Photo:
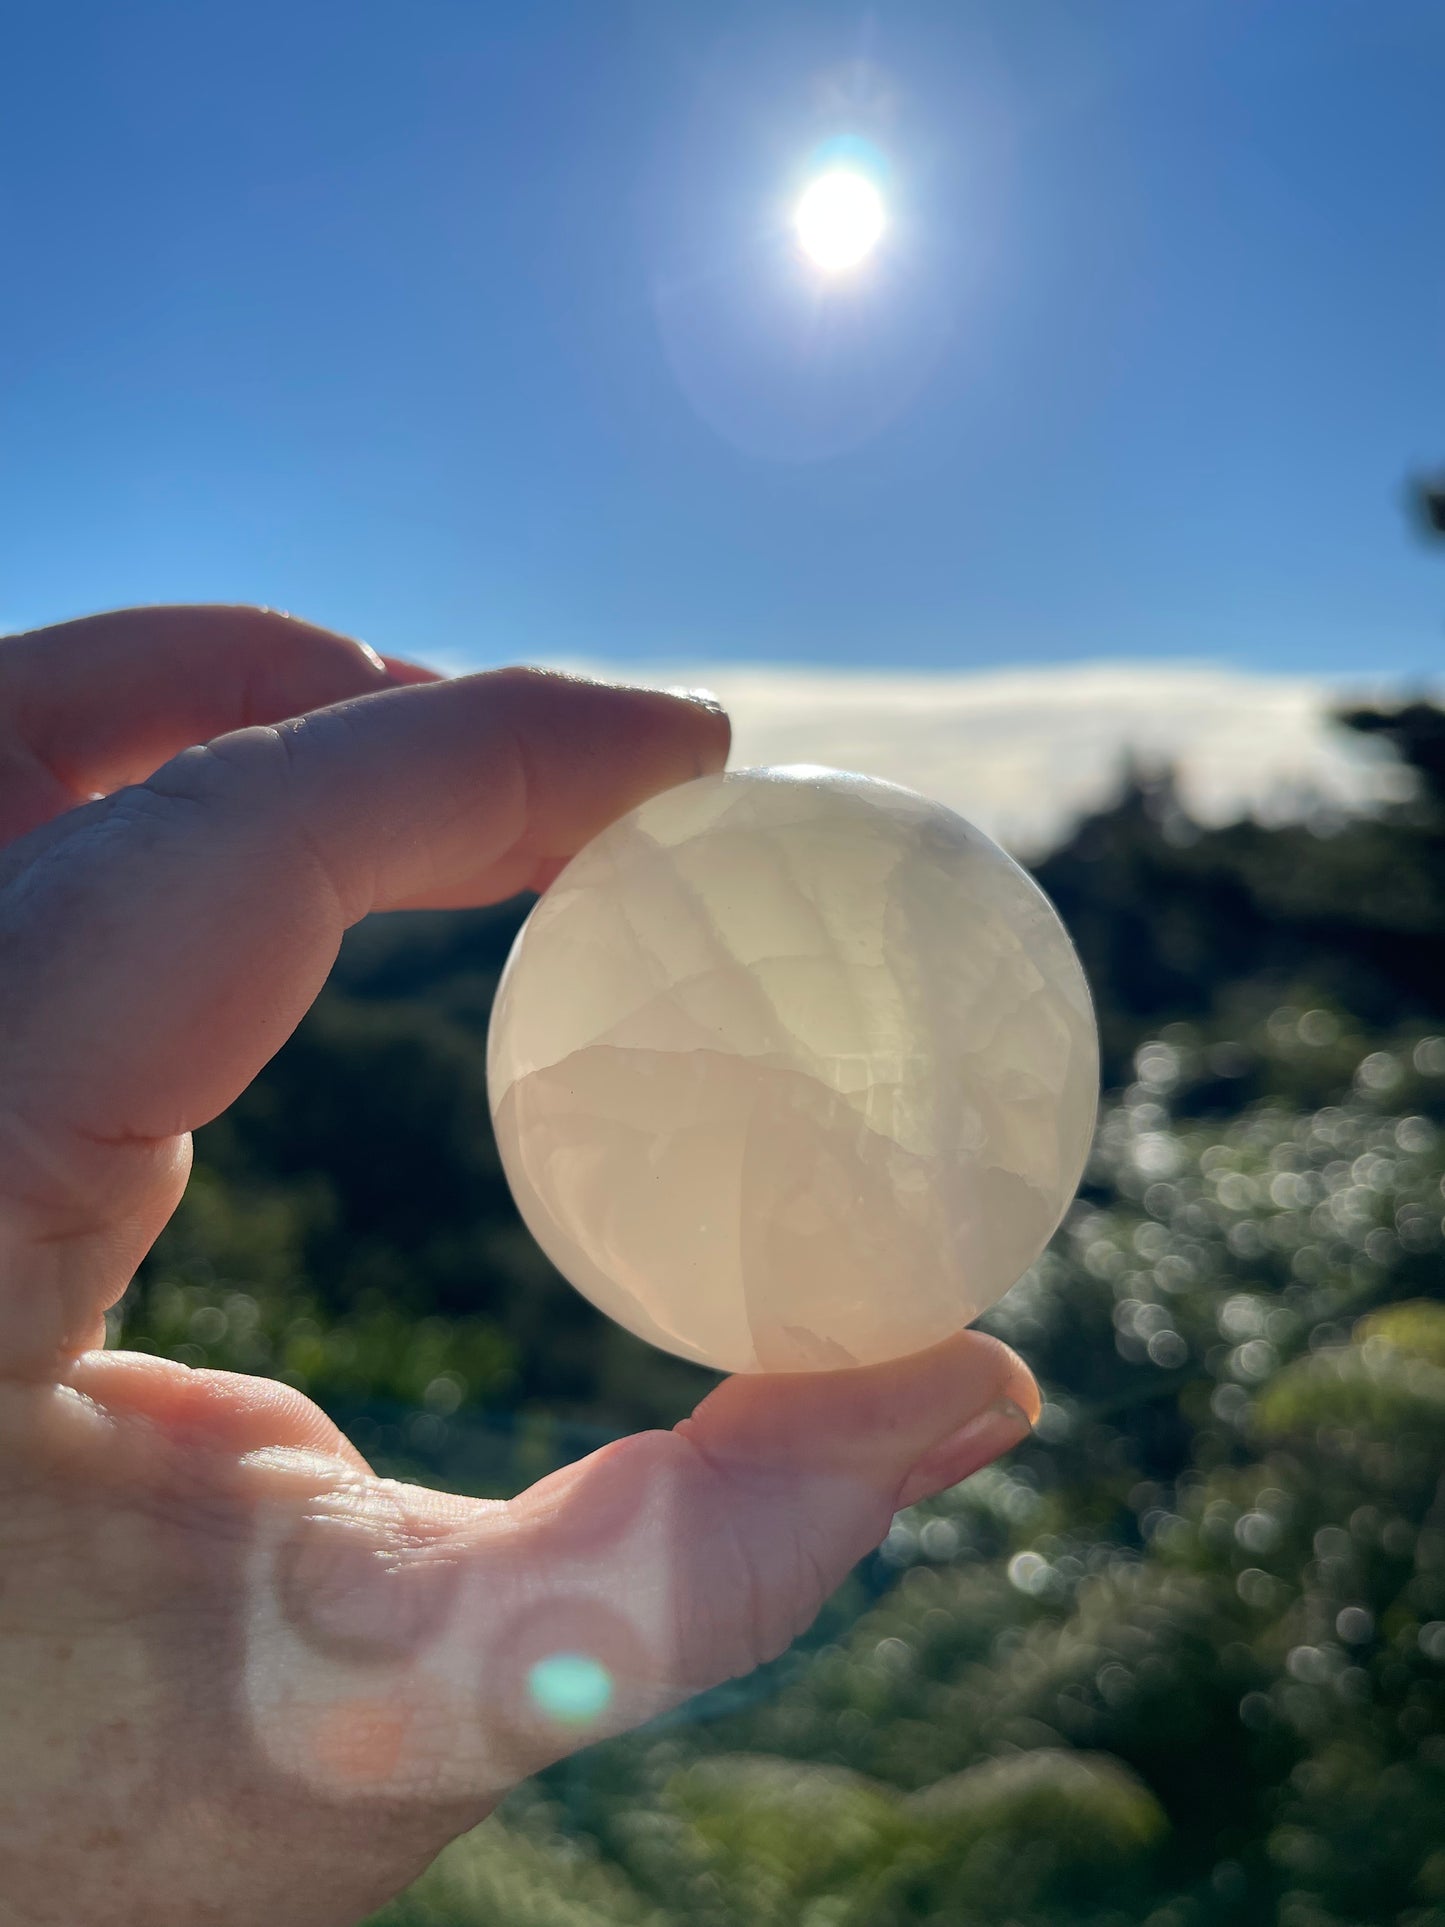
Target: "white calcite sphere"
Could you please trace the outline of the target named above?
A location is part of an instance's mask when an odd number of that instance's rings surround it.
[[[1086,981],[1067,935],[1046,896],[999,847],[956,814],[903,787],[807,766],[706,776],[655,797],[610,826],[571,861],[531,912],[508,961],[491,1018],[488,1077],[500,1156],[522,1216],[551,1261],[610,1318],[668,1351],[729,1372],[830,1369],[899,1357],[943,1340],[997,1300],[1042,1250],[1072,1198],[1090,1145],[1098,1090],[1097,1036]]]

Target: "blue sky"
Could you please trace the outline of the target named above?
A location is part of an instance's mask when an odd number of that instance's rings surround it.
[[[886,6],[446,0],[174,0],[95,5],[13,0],[0,17],[0,628],[141,600],[260,600],[430,659],[747,660],[956,669],[1106,657],[1199,658],[1279,670],[1433,673],[1445,623],[1445,560],[1412,538],[1399,502],[1406,471],[1445,459],[1445,11],[1436,0],[901,0]],[[785,217],[820,145],[842,136],[870,141],[885,166],[892,226],[866,276],[826,290],[800,264]]]

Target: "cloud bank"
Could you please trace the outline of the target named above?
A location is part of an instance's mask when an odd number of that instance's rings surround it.
[[[1400,772],[1379,746],[1331,722],[1331,711],[1342,701],[1372,693],[1315,678],[1259,675],[1217,666],[1110,662],[953,674],[860,672],[699,663],[658,667],[574,663],[559,665],[651,686],[704,685],[721,696],[734,721],[734,766],[809,762],[863,771],[916,788],[953,807],[1020,854],[1037,853],[1057,841],[1077,817],[1116,795],[1127,757],[1177,768],[1183,800],[1198,820],[1215,824],[1249,813],[1273,820],[1323,809],[1361,809],[1400,793]]]

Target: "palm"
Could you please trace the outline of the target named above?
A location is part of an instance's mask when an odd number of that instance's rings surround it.
[[[267,1448],[308,1446],[335,1462],[334,1472],[314,1468],[312,1491],[323,1489],[352,1456],[321,1414],[299,1397],[267,1398],[275,1388],[245,1380],[194,1386],[207,1375],[97,1358],[70,1375],[97,1403],[13,1384],[0,1389],[0,1444],[5,1466],[0,1522],[8,1578],[0,1608],[5,1645],[0,1677],[6,1745],[0,1758],[0,1859],[17,1921],[196,1923],[219,1896],[237,1910],[221,1918],[324,1923],[355,1921],[423,1866],[447,1838],[487,1810],[475,1797],[443,1812],[435,1802],[379,1798],[364,1782],[373,1751],[364,1737],[315,1724],[318,1755],[336,1774],[332,1786],[277,1771],[263,1725],[246,1717],[243,1681],[251,1600],[248,1558],[264,1522],[280,1511],[306,1515],[305,1479],[264,1457]],[[361,1826],[355,1800],[336,1797],[359,1777],[366,1811]]]
[[[487,902],[542,881],[593,830],[646,793],[721,763],[726,725],[673,699],[517,673],[442,684],[305,626],[238,611],[142,611],[0,643],[0,837],[0,1092],[0,1707],[8,1740],[0,1762],[0,1886],[17,1922],[351,1922],[398,1887],[527,1771],[780,1650],[887,1523],[908,1467],[964,1414],[1004,1392],[1033,1405],[1028,1374],[1003,1348],[967,1336],[905,1365],[790,1382],[729,1381],[677,1430],[622,1441],[504,1505],[453,1499],[378,1479],[318,1409],[284,1386],[98,1349],[111,1305],[185,1189],[191,1130],[227,1105],[285,1039],[325,979],[345,927],[372,909]],[[606,1687],[582,1722],[535,1689],[543,1661],[582,1652]]]

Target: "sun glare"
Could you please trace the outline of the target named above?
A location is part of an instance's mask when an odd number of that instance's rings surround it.
[[[852,169],[835,168],[816,177],[803,193],[795,212],[795,229],[802,249],[817,267],[829,273],[843,272],[859,265],[873,251],[883,234],[886,218],[883,196],[870,178]]]

